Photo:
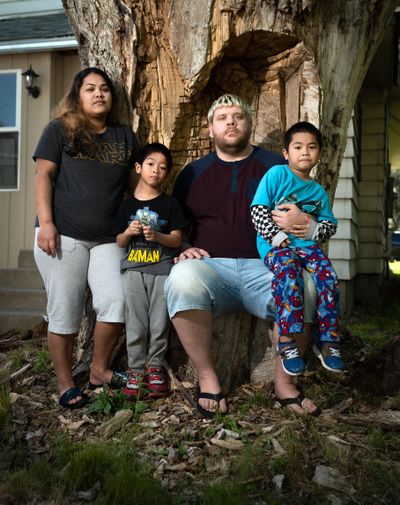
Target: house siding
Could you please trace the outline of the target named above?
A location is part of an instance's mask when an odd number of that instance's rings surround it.
[[[363,122],[361,160],[361,174],[359,200],[359,252],[357,264],[358,275],[357,280],[356,301],[362,301],[367,288],[370,297],[378,296],[380,286],[387,272],[387,217],[385,211],[385,205],[389,171],[387,140],[387,92],[383,90],[369,89],[362,89],[360,96],[362,107]]]
[[[54,53],[50,52],[26,54],[21,53],[0,55],[0,70],[7,70],[19,69],[23,73],[31,63],[33,68],[39,75],[37,83],[41,93],[37,99],[30,98],[21,81],[21,89],[16,91],[21,93],[21,113],[19,186],[18,190],[8,191],[0,191],[0,233],[3,239],[0,243],[0,268],[15,268],[17,264],[18,254],[21,249],[32,249],[34,230],[35,207],[33,190],[35,173],[32,155],[41,132],[49,120],[52,108],[62,97],[72,77],[80,68],[79,61],[76,50],[68,53]]]
[[[358,236],[359,192],[359,176],[360,168],[359,159],[360,127],[360,111],[357,106],[352,115],[347,134],[347,142],[340,169],[333,207],[333,212],[338,221],[337,233],[331,238],[329,246],[329,254],[339,279],[342,312],[349,313],[353,307],[354,289],[355,278],[357,274]]]

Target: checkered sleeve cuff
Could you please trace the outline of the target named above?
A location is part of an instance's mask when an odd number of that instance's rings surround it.
[[[251,215],[252,221],[257,232],[265,239],[270,242],[272,242],[273,238],[281,231],[280,227],[273,221],[271,210],[269,207],[262,205],[255,205],[251,207]]]
[[[331,221],[323,220],[317,224],[317,226],[312,238],[317,242],[325,242],[329,240],[336,232],[337,228],[337,225]]]

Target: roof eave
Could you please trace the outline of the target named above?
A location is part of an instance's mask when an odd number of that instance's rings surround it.
[[[66,37],[64,38],[59,38],[38,40],[18,41],[8,41],[0,43],[0,54],[21,53],[41,52],[59,50],[78,49],[78,43],[74,37]]]

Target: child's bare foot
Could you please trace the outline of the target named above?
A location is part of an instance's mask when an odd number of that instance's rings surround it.
[[[319,409],[318,408],[313,401],[303,396],[292,381],[292,377],[286,376],[289,380],[281,380],[280,383],[275,382],[275,395],[278,402],[283,406],[295,413],[302,415],[307,414],[316,415]]]

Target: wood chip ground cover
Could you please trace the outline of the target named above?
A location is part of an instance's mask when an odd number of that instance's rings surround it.
[[[386,503],[400,503],[400,409],[400,394],[371,396],[368,392],[368,386],[353,388],[352,371],[338,382],[325,374],[315,363],[299,382],[303,390],[323,407],[320,417],[296,417],[284,409],[277,409],[270,384],[245,384],[229,397],[229,415],[207,422],[199,417],[193,405],[187,398],[194,395],[195,387],[190,382],[183,385],[175,378],[172,395],[165,399],[144,403],[138,412],[132,404],[126,404],[107,415],[86,408],[76,411],[61,410],[58,405],[53,373],[45,358],[46,345],[42,327],[29,334],[6,334],[0,337],[1,389],[9,391],[9,420],[7,441],[2,434],[2,450],[8,456],[1,462],[0,503],[45,503],[41,489],[37,498],[19,498],[7,489],[7,481],[18,470],[42,458],[49,459],[60,435],[77,445],[110,443],[114,448],[132,446],[138,459],[148,469],[148,473],[165,491],[165,503],[190,504],[234,503],[232,496],[242,494],[248,504],[325,503]],[[103,483],[99,481],[51,503],[100,503]],[[356,339],[347,338],[356,364],[358,356],[369,355]],[[25,462],[11,455],[23,451]],[[111,391],[99,391],[105,396],[118,394]],[[89,392],[95,403],[99,392]]]

